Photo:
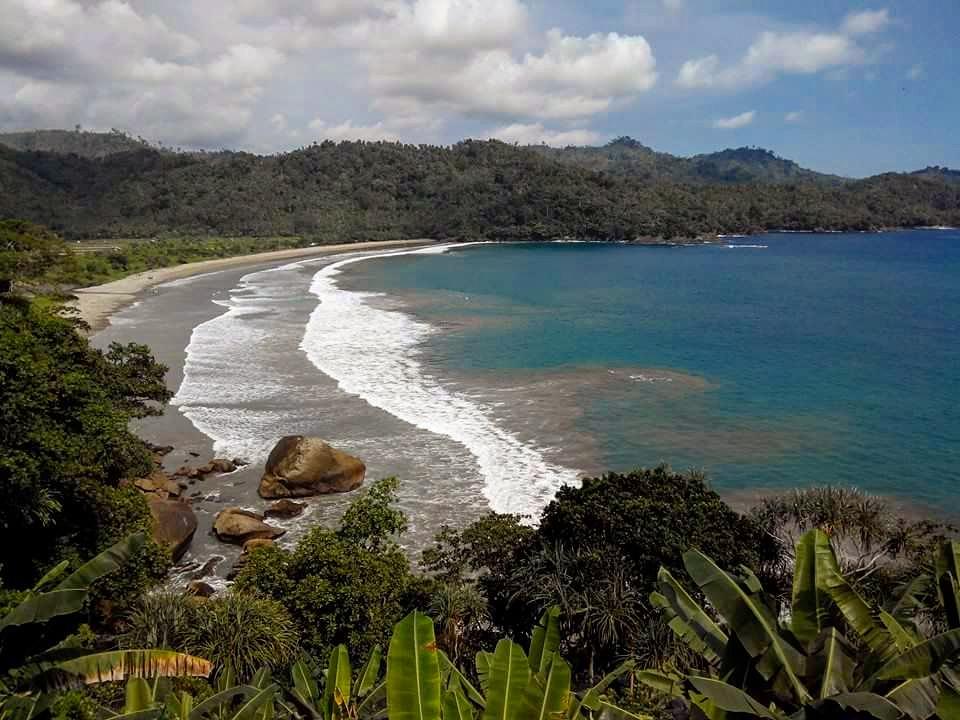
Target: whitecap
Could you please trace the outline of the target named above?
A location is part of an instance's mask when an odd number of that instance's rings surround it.
[[[577,483],[579,472],[547,461],[543,449],[522,441],[495,422],[493,409],[446,388],[438,379],[424,371],[421,345],[439,330],[398,310],[375,307],[366,301],[384,294],[341,290],[335,280],[345,266],[375,257],[442,253],[460,244],[345,259],[325,267],[315,275],[310,290],[320,301],[310,318],[300,347],[320,371],[336,380],[340,388],[410,424],[460,443],[474,456],[484,480],[483,492],[493,511],[536,515],[563,485]]]

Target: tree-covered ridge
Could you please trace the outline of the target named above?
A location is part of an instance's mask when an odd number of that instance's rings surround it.
[[[19,152],[0,148],[0,217],[19,217],[45,224],[69,239],[92,237],[150,237],[170,233],[194,235],[296,235],[340,241],[426,237],[450,239],[660,239],[770,230],[872,230],[880,228],[960,224],[960,185],[939,179],[892,174],[836,185],[813,183],[726,185],[690,185],[615,176],[557,162],[536,151],[493,141],[467,141],[448,147],[386,143],[323,143],[282,155],[266,156],[229,152],[190,155],[143,149],[96,159],[42,152]]]
[[[630,137],[620,137],[603,146],[591,147],[569,147],[558,149],[542,146],[535,149],[546,156],[559,161],[596,171],[623,177],[634,177],[647,180],[691,184],[776,184],[806,182],[832,185],[845,181],[841,177],[825,174],[802,168],[796,163],[763,148],[744,147],[697,155],[688,158],[655,151]]]
[[[125,133],[115,130],[108,133],[82,131],[78,129],[72,131],[55,129],[47,130],[35,130],[0,133],[0,145],[23,151],[41,151],[65,154],[75,154],[83,157],[98,158],[148,147],[147,141],[142,138],[135,138]]]

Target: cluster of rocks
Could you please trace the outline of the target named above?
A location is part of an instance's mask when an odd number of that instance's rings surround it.
[[[270,453],[259,486],[259,495],[265,499],[276,500],[261,514],[238,507],[230,507],[217,514],[213,526],[213,534],[221,541],[241,546],[244,550],[228,578],[236,575],[256,548],[271,545],[287,531],[267,522],[268,519],[290,519],[304,512],[306,505],[290,499],[353,491],[362,485],[367,470],[363,462],[317,438],[301,436],[289,436],[281,439]],[[182,466],[169,475],[161,469],[162,458],[174,448],[150,445],[155,457],[155,469],[149,476],[132,481],[133,485],[146,495],[154,521],[154,537],[172,549],[174,560],[179,560],[187,550],[197,527],[197,518],[184,494],[190,486],[214,474],[230,473],[247,464],[240,460],[215,459],[196,467]],[[206,593],[212,589],[198,578],[191,589],[198,594]]]

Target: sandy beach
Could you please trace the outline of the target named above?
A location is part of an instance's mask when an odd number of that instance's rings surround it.
[[[428,239],[407,240],[325,245],[276,251],[196,262],[142,272],[106,284],[74,290],[78,298],[74,304],[78,310],[80,318],[90,326],[90,332],[95,333],[109,325],[111,315],[134,302],[139,294],[156,285],[201,274],[276,262],[323,256],[332,254],[425,245],[436,241]]]

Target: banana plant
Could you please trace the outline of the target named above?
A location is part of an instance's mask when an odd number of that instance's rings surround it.
[[[675,634],[709,663],[710,675],[680,675],[650,670],[639,673],[638,678],[651,687],[686,699],[704,719],[717,720],[731,716],[799,720],[816,718],[829,711],[888,720],[948,717],[937,713],[955,700],[957,683],[950,664],[960,659],[960,630],[954,628],[931,638],[921,637],[914,626],[886,611],[871,607],[842,575],[827,534],[813,529],[798,540],[790,609],[780,620],[775,601],[764,593],[758,578],[745,567],[738,574],[727,573],[701,552],[692,549],[683,555],[685,568],[709,604],[705,607],[697,602],[665,568],[660,570],[657,589],[650,601],[663,612]],[[949,575],[958,556],[942,550],[946,593],[950,590]],[[833,620],[838,617],[856,634],[860,647],[858,651]]]
[[[308,658],[301,658],[291,669],[291,688],[289,695],[296,708],[309,717],[321,720],[355,720],[374,716],[382,707],[385,693],[385,681],[381,680],[382,652],[380,645],[375,647],[354,682],[348,650],[343,644],[332,649],[329,659],[322,693]]]
[[[0,619],[0,645],[4,650],[0,673],[0,716],[5,720],[29,720],[48,709],[58,691],[69,687],[135,678],[153,678],[179,676],[208,676],[213,666],[206,660],[185,654],[162,650],[126,650],[94,653],[62,641],[41,652],[31,653],[17,650],[25,646],[25,638],[33,641],[57,630],[49,625],[50,621],[74,615],[83,609],[92,584],[100,578],[116,570],[145,545],[144,534],[137,534],[119,542],[68,575],[66,561],[52,569],[29,591],[20,603]]]
[[[579,694],[571,691],[571,668],[560,656],[559,608],[552,608],[544,613],[531,635],[531,643],[527,650],[507,638],[500,640],[493,652],[479,652],[475,658],[481,688],[475,687],[463,673],[436,647],[433,624],[430,619],[418,613],[411,614],[397,625],[391,642],[387,668],[387,708],[389,720],[569,720],[598,717],[604,713],[617,717],[637,717],[608,703],[604,694],[617,679],[632,669],[632,663],[626,663],[588,690]]]

